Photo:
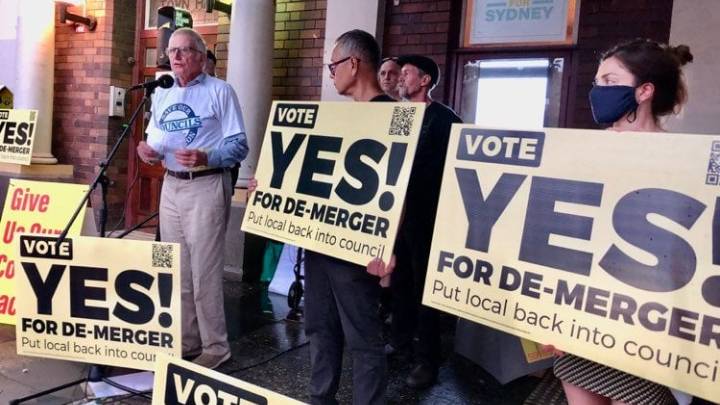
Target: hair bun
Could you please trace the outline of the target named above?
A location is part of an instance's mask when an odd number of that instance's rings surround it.
[[[686,45],[680,45],[673,47],[669,47],[669,51],[673,54],[680,64],[682,66],[688,63],[693,61],[694,57],[690,51],[690,48]]]

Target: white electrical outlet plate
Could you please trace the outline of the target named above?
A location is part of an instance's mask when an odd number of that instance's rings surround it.
[[[123,88],[114,86],[110,86],[109,109],[109,117],[124,117],[125,113],[125,98],[126,90]]]

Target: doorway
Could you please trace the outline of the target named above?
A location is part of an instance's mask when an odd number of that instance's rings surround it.
[[[500,54],[496,53],[458,55],[454,107],[465,123],[474,124],[488,128],[536,130],[546,127],[561,127],[565,125],[565,110],[568,74],[566,67],[570,65],[570,54],[563,52],[541,54],[535,53]]]
[[[148,0],[137,0],[136,36],[135,63],[133,71],[133,83],[139,83],[154,79],[159,71],[157,67],[157,54],[158,32],[156,25],[156,11],[158,7],[172,5],[188,9],[193,17],[194,29],[202,35],[209,49],[214,51],[218,34],[218,15],[216,11],[209,13],[205,12],[205,0],[190,1]],[[135,122],[129,144],[128,181],[128,198],[125,216],[125,228],[129,228],[149,217],[158,211],[164,170],[161,165],[148,165],[138,159],[135,148],[138,143],[146,138],[145,131],[150,113],[150,106],[146,104],[144,116]],[[134,111],[142,99],[142,92],[135,92],[130,99],[130,111]],[[157,219],[153,219],[141,230],[154,233],[157,226]]]

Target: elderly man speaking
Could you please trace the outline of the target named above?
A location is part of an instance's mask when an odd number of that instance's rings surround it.
[[[215,368],[230,358],[231,354],[227,338],[222,288],[222,276],[224,264],[224,244],[232,190],[229,168],[243,160],[248,152],[243,120],[237,96],[229,84],[202,72],[206,59],[206,46],[201,36],[191,29],[183,28],[174,32],[169,41],[167,52],[175,78],[175,85],[168,89],[158,89],[152,100],[151,117],[147,129],[147,142],[140,142],[137,147],[138,157],[150,165],[161,161],[166,168],[160,204],[160,224],[162,241],[179,243],[181,247],[182,311],[182,344],[184,357],[195,357],[194,362],[208,368]]]

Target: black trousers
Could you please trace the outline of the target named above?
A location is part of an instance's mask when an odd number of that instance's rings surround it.
[[[438,310],[421,305],[431,243],[430,238],[414,238],[410,235],[418,233],[406,231],[399,234],[395,247],[396,261],[396,267],[391,276],[392,305],[391,344],[397,348],[407,347],[412,344],[413,338],[417,334],[418,341],[415,348],[416,360],[420,362],[425,362],[435,367],[439,366],[441,350],[439,316]]]
[[[312,404],[336,404],[335,395],[338,389],[342,365],[343,348],[345,343],[352,355],[353,373],[353,404],[385,404],[385,397],[387,368],[380,320],[377,315],[380,292],[379,279],[368,274],[364,267],[336,259],[308,250],[305,255],[305,327],[310,343],[311,367],[310,393]]]

